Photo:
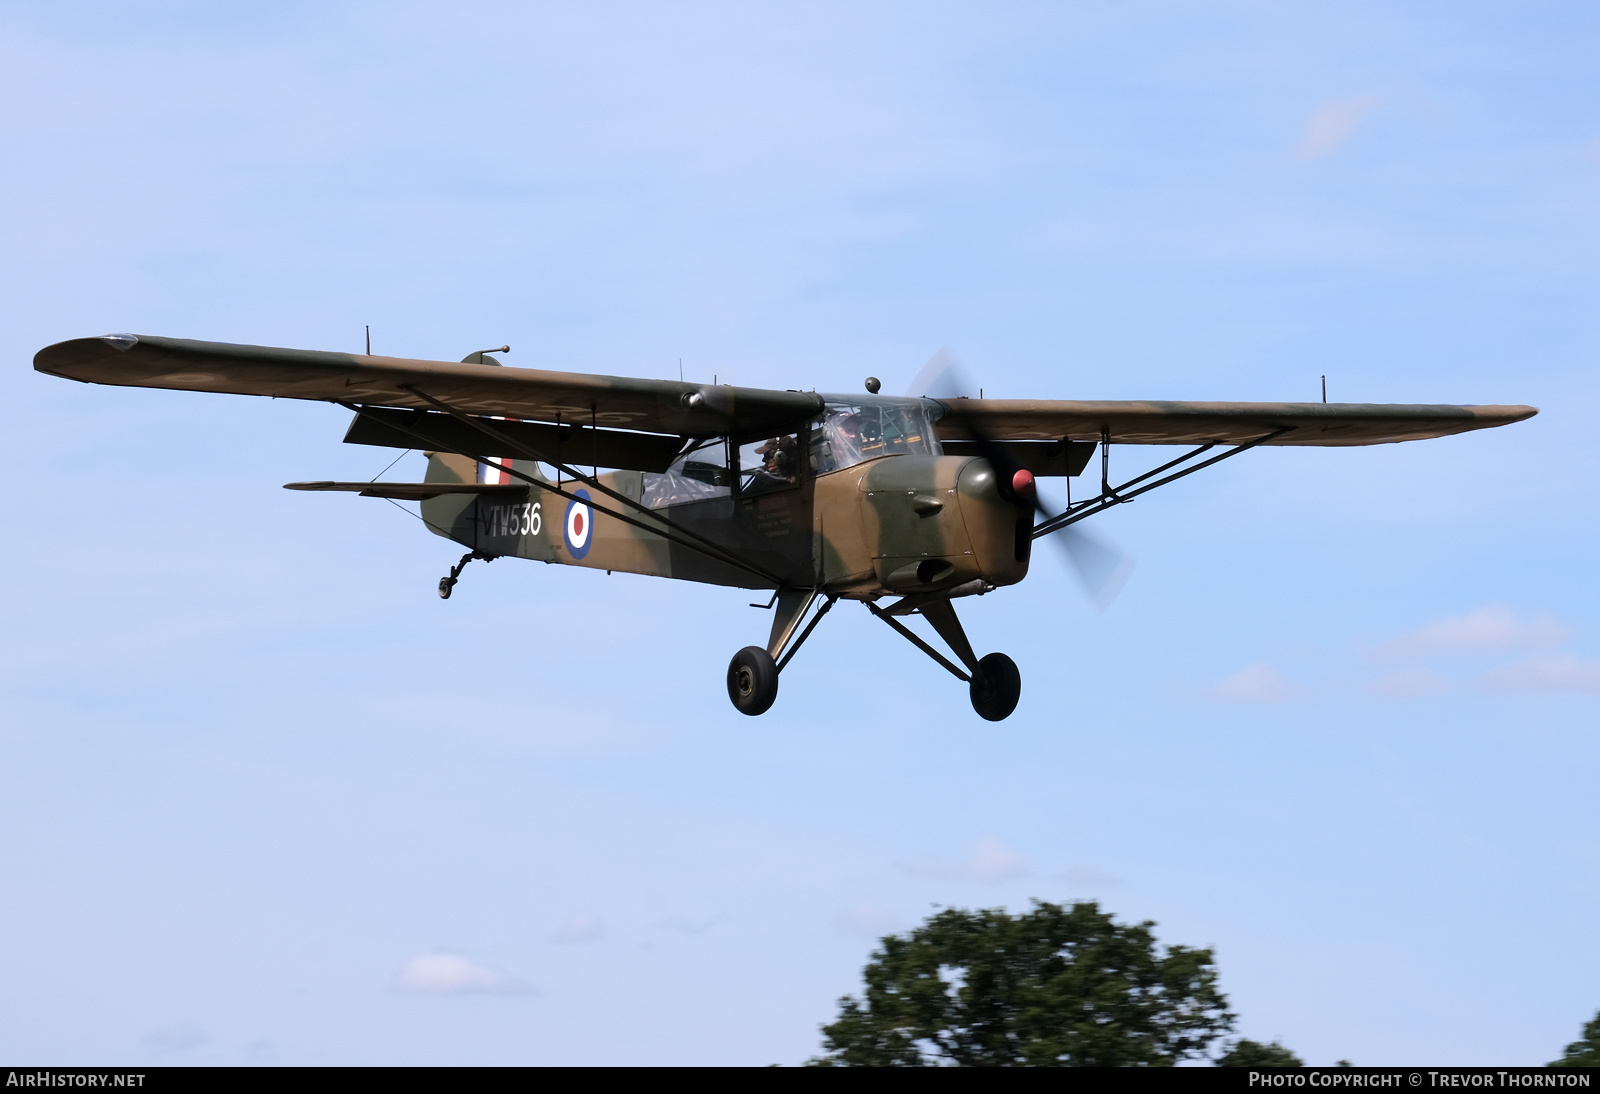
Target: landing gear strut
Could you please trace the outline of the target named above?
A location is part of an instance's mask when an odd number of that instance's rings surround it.
[[[749,716],[760,715],[771,707],[777,696],[780,673],[834,603],[834,597],[829,596],[801,631],[799,625],[821,594],[818,589],[782,588],[773,595],[777,608],[767,648],[748,646],[736,653],[728,667],[727,684],[729,697],[736,709]]]
[[[962,681],[969,683],[969,695],[974,711],[987,721],[1001,721],[1013,713],[1020,697],[1021,684],[1020,673],[1014,662],[1004,653],[991,653],[980,659],[975,655],[949,599],[929,601],[908,597],[885,610],[868,601],[868,609]],[[913,612],[923,615],[965,667],[963,671],[894,617]]]
[[[449,599],[462,571],[469,562],[475,559],[481,559],[485,561],[493,561],[495,556],[484,555],[474,551],[463,556],[459,563],[454,566],[446,577],[440,579],[438,586],[438,594],[441,599]]]

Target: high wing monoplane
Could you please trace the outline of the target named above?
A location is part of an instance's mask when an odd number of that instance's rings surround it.
[[[36,354],[37,371],[84,382],[330,401],[354,413],[344,441],[427,453],[424,482],[299,482],[287,487],[417,501],[428,529],[468,549],[437,589],[447,599],[470,560],[512,557],[769,591],[774,615],[767,643],[735,653],[726,675],[729,698],[743,714],[761,715],[776,699],[780,674],[837,600],[857,601],[969,686],[972,707],[986,720],[1004,720],[1019,702],[1021,674],[1003,652],[977,657],[955,612],[954,601],[1019,583],[1027,575],[1034,541],[1252,448],[1285,445],[1356,446],[1433,438],[1520,421],[1537,413],[1526,406],[1014,400],[885,396],[872,378],[860,394],[823,394],[508,368],[482,350],[457,363],[123,335],[63,341]],[[1038,500],[1037,477],[1081,475],[1099,451],[1100,490],[1051,513]],[[1110,481],[1111,445],[1182,445],[1189,450],[1122,483]],[[920,614],[949,649],[949,658],[905,624]]]

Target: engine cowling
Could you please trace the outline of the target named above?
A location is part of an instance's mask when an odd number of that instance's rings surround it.
[[[886,590],[897,593],[936,591],[980,579],[993,586],[1014,584],[1027,575],[1033,507],[983,459],[963,456],[901,456],[872,462],[859,482],[863,529],[877,582]]]

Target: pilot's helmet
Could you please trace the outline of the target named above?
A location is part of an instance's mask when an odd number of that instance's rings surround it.
[[[774,437],[756,448],[755,453],[763,458],[764,464],[768,470],[781,474],[791,474],[795,461],[794,454],[795,442],[793,438],[780,438]]]

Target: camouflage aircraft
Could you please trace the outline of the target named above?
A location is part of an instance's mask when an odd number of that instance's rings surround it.
[[[767,643],[735,653],[726,674],[729,699],[745,715],[763,714],[775,701],[780,673],[838,599],[856,600],[965,683],[978,715],[995,722],[1012,714],[1020,695],[1020,673],[1005,653],[976,656],[955,613],[955,600],[1016,584],[1027,575],[1033,541],[1258,445],[1354,446],[1438,437],[1527,419],[1537,410],[1524,406],[1014,400],[885,396],[871,377],[863,393],[835,395],[507,368],[484,350],[455,363],[122,335],[58,342],[35,355],[37,371],[85,382],[330,401],[354,412],[344,441],[427,453],[424,482],[299,482],[286,487],[417,501],[428,529],[468,549],[437,589],[447,599],[468,561],[512,557],[769,591],[774,615]],[[1189,451],[1117,486],[1109,478],[1112,445],[1193,445]],[[1068,506],[1053,514],[1038,502],[1035,479],[1069,476]],[[1081,475],[1099,449],[1099,491],[1072,503],[1069,477]],[[922,615],[955,658],[947,657],[905,625],[909,615]]]

